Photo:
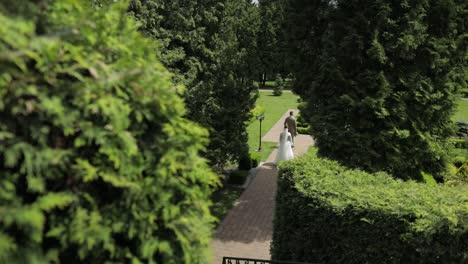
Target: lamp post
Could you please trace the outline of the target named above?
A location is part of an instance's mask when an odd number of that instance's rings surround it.
[[[260,123],[259,130],[259,145],[258,152],[262,151],[261,150],[261,144],[262,132],[261,134],[262,128],[262,121],[264,120],[265,116],[264,114],[260,114],[262,115],[258,115],[257,118],[258,119]]]

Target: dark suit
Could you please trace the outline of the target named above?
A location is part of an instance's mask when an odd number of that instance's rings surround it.
[[[294,143],[294,137],[298,134],[297,132],[296,121],[292,115],[290,115],[290,116],[286,118],[284,124],[287,125],[288,129],[288,132],[290,132],[292,136],[292,137]]]

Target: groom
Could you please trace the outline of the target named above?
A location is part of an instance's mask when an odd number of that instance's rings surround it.
[[[292,111],[290,111],[290,116],[285,119],[284,125],[287,125],[288,129],[288,133],[289,131],[291,133],[293,146],[294,148],[294,141],[295,135],[296,137],[298,133],[297,132],[296,121],[294,118],[294,112]]]

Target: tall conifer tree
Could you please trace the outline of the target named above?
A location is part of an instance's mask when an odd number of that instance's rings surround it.
[[[304,17],[304,12],[327,14],[323,24],[316,21],[306,22],[301,30],[313,38],[305,39],[298,48],[304,56],[297,58],[305,70],[296,69],[295,73],[300,81],[296,87],[307,102],[307,112],[312,123],[312,133],[316,137],[320,154],[336,159],[350,166],[363,168],[370,171],[385,170],[400,178],[421,180],[423,171],[433,174],[440,180],[447,160],[447,139],[451,134],[451,116],[453,112],[458,88],[466,85],[462,67],[466,61],[466,42],[461,38],[465,30],[462,17],[467,4],[458,0],[373,1],[363,0],[324,1],[326,5],[313,7],[316,3],[302,2],[303,8],[296,8],[290,15]],[[307,31],[307,24],[313,30]],[[319,33],[314,35],[309,32]]]
[[[133,0],[129,10],[142,25],[140,29],[146,35],[163,41],[159,50],[166,66],[176,73],[176,78],[187,86],[187,91],[184,96],[189,111],[188,117],[206,127],[210,130],[210,144],[205,155],[215,164],[223,164],[230,160],[236,160],[247,151],[247,135],[244,123],[250,118],[249,111],[253,106],[255,99],[252,95],[254,90],[252,73],[255,68],[255,60],[256,43],[253,39],[258,29],[258,15],[255,5],[250,1],[244,0],[235,2],[228,0],[221,1],[209,0],[186,1],[182,0],[167,1],[161,0]]]
[[[267,80],[273,80],[277,74],[287,75],[287,71],[285,69],[285,48],[284,46],[285,42],[282,28],[284,17],[284,8],[285,0],[260,0],[258,1],[260,12],[260,17],[261,21],[258,36],[258,51],[257,55],[259,58],[259,63],[257,72],[259,75],[258,77],[262,86],[264,86]],[[289,32],[285,32],[287,36]]]

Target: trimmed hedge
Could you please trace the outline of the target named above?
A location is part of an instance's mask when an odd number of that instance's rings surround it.
[[[183,90],[172,83],[172,76],[159,62],[156,56],[157,45],[137,32],[137,25],[126,13],[127,6],[122,1],[95,9],[91,8],[90,1],[67,0],[45,1],[18,0],[13,4],[9,1],[0,1],[0,241],[0,263],[207,263],[210,258],[210,239],[214,220],[209,211],[211,186],[219,182],[199,154],[207,143],[207,131],[184,118],[185,110],[182,99],[178,96]],[[41,17],[29,14],[35,8],[18,8],[17,13],[5,12],[4,3],[12,7],[33,5],[40,2]]]
[[[228,180],[228,184],[241,185],[243,185],[245,182],[249,174],[249,171],[243,170],[236,170],[231,173]]]
[[[249,153],[245,153],[240,157],[239,162],[238,169],[241,170],[250,170],[252,167],[252,161]]]
[[[261,158],[262,160],[262,155],[259,153],[250,153],[251,162],[251,166],[252,168],[256,168],[260,163],[262,161]]]
[[[246,154],[241,156],[240,160],[239,161],[239,167],[238,165],[239,170],[249,170],[252,168],[256,168],[261,161],[262,156],[258,153],[248,153]]]
[[[336,162],[316,157],[314,153],[280,165],[272,247],[272,259],[328,263],[468,263],[468,188],[466,184],[453,187],[439,185],[434,187],[425,184],[396,180],[383,173],[370,174],[362,171],[349,169],[340,165]]]
[[[299,134],[310,134],[310,128],[309,126],[307,127],[298,127],[297,130]]]

